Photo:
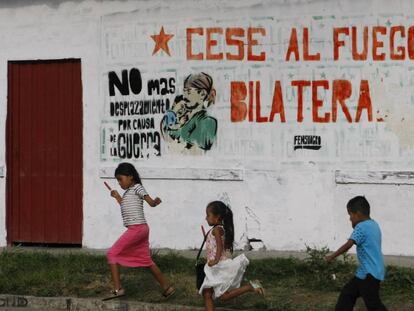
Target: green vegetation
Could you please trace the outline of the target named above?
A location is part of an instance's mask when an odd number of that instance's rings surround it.
[[[261,279],[266,289],[266,298],[263,299],[253,294],[246,295],[225,304],[217,304],[234,309],[301,311],[328,311],[332,310],[341,288],[353,275],[357,264],[347,255],[329,265],[323,258],[329,252],[327,248],[318,249],[307,247],[308,258],[304,260],[292,258],[282,258],[251,260],[244,279]],[[110,272],[104,256],[77,253],[53,254],[43,251],[24,251],[17,248],[0,252],[0,293],[39,296],[103,297],[111,290]],[[194,260],[182,257],[174,253],[166,255],[154,254],[154,260],[177,288],[176,295],[167,302],[180,304],[202,306],[202,298],[195,293]],[[381,294],[384,302],[391,310],[414,310],[414,269],[389,266]],[[163,302],[160,288],[146,269],[121,268],[122,283],[130,299],[148,302]],[[355,310],[365,310],[362,306]]]

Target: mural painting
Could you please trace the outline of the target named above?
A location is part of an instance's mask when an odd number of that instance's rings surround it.
[[[167,111],[161,123],[161,130],[166,141],[171,140],[184,145],[186,149],[199,148],[203,150],[209,150],[214,143],[217,131],[217,120],[213,117],[209,116],[207,110],[210,105],[214,104],[216,96],[212,78],[204,72],[190,75],[185,79],[184,84],[183,94],[176,97],[172,106],[172,109]]]
[[[336,16],[306,17],[300,23],[294,19],[279,20],[265,17],[245,22],[208,19],[199,24],[195,21],[170,20],[160,25],[151,21],[140,23],[122,23],[111,18],[104,19],[105,66],[108,70],[109,98],[102,124],[102,160],[115,160],[120,158],[145,159],[181,154],[222,157],[254,156],[272,159],[294,159],[315,154],[317,158],[360,159],[373,155],[385,159],[394,157],[399,144],[407,147],[414,146],[414,141],[402,133],[409,127],[408,119],[413,111],[408,105],[404,112],[390,100],[397,89],[407,93],[407,106],[413,94],[411,70],[400,65],[414,58],[414,26],[408,26],[403,18],[395,17],[393,22],[386,18],[379,20],[373,18],[347,17],[350,26],[338,25]],[[120,63],[130,65],[125,71],[117,69]],[[150,108],[140,108],[141,103],[148,103]],[[138,114],[130,113],[131,105]],[[400,71],[395,77],[395,68]]]

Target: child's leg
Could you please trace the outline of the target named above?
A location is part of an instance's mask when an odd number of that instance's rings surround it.
[[[352,311],[358,297],[360,296],[358,287],[358,279],[354,277],[354,278],[345,285],[341,291],[341,292],[336,305],[335,311]]]
[[[250,284],[241,287],[232,289],[226,292],[222,295],[220,296],[220,300],[222,301],[226,301],[249,292],[253,292],[254,290],[254,289]]]
[[[385,311],[387,310],[381,301],[379,295],[380,281],[376,279],[370,274],[368,274],[365,280],[361,280],[360,288],[361,296],[364,301],[368,311]]]
[[[214,302],[212,296],[213,298],[213,289],[211,288],[207,288],[202,291],[205,307],[205,311],[213,311],[215,310],[214,306]]]
[[[161,271],[158,266],[154,263],[153,265],[149,267],[150,270],[153,275],[163,289],[165,289],[167,286],[167,282]]]
[[[120,280],[119,265],[117,264],[110,264],[111,272],[114,288],[115,290],[119,290],[121,287]]]
[[[156,280],[157,280],[164,291],[164,295],[167,296],[175,290],[167,281],[161,271],[158,266],[154,263],[153,265],[149,267],[150,270]]]

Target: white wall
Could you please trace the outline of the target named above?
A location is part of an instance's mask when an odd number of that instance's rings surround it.
[[[341,58],[337,61],[332,60],[332,32],[334,27],[346,27],[383,26],[402,25],[407,29],[414,24],[414,9],[409,1],[293,1],[176,1],[81,1],[30,5],[0,8],[0,31],[2,46],[0,50],[0,136],[5,137],[7,90],[7,60],[81,58],[84,112],[84,247],[107,248],[123,230],[119,210],[103,185],[103,178],[111,177],[119,159],[107,155],[110,145],[103,131],[117,133],[115,119],[109,115],[109,104],[112,99],[108,94],[108,72],[136,68],[140,69],[144,82],[151,77],[170,76],[176,78],[176,92],[169,97],[182,93],[183,80],[190,73],[206,71],[213,77],[217,93],[217,103],[207,111],[218,120],[217,141],[208,152],[181,152],[163,141],[160,157],[151,156],[147,159],[131,159],[143,176],[145,185],[150,194],[160,196],[164,202],[158,208],[146,210],[153,246],[183,249],[197,246],[200,241],[200,224],[204,222],[205,206],[209,201],[222,198],[230,202],[235,215],[236,237],[238,241],[247,226],[250,234],[263,239],[268,248],[284,250],[302,250],[305,244],[335,248],[348,238],[351,229],[345,207],[348,200],[355,195],[364,194],[371,203],[373,216],[383,228],[383,253],[414,255],[414,246],[412,242],[414,210],[409,207],[414,198],[412,179],[392,172],[413,170],[413,66],[408,57],[403,61],[374,61],[371,56],[364,62],[352,61],[347,47],[341,49]],[[186,58],[186,27],[244,27],[265,27],[266,33],[254,52],[266,51],[266,62],[235,61],[191,61]],[[327,93],[319,92],[319,98],[326,100],[319,114],[330,112],[332,80],[345,79],[352,83],[352,95],[347,103],[354,122],[361,78],[368,80],[373,110],[373,122],[368,122],[365,110],[359,123],[347,123],[340,108],[337,122],[317,123],[312,121],[312,95],[309,88],[304,94],[304,122],[297,122],[297,89],[291,86],[291,80],[329,80],[330,89]],[[287,123],[280,123],[278,115],[273,123],[230,122],[230,81],[250,81],[261,81],[262,114],[268,115],[271,107],[274,81],[281,80]],[[297,28],[300,41],[304,26],[309,28],[311,53],[321,52],[321,61],[286,61],[285,56],[292,27]],[[367,176],[369,172],[391,171],[393,182],[386,184],[382,178],[357,178],[351,183],[339,181],[335,176],[336,170]],[[162,52],[151,55],[155,44],[149,36],[159,33],[161,26],[174,35],[169,44],[171,57]],[[294,135],[319,135],[322,141],[320,150],[293,150]],[[0,140],[0,166],[5,166],[5,143]],[[124,97],[117,93],[115,100],[142,100],[144,95]],[[0,225],[0,245],[5,245],[5,220]],[[0,177],[0,199],[5,197],[5,178]],[[0,219],[5,219],[5,198],[0,202]],[[198,42],[193,49],[199,51],[204,48],[204,43]],[[215,49],[228,52],[221,41]],[[221,178],[230,172],[237,177]],[[155,115],[157,125],[163,115]],[[389,55],[387,42],[383,51]],[[214,176],[212,181],[203,176]]]

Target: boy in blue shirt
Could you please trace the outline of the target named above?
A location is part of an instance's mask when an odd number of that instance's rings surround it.
[[[357,247],[357,254],[359,266],[354,278],[349,281],[343,288],[338,299],[335,311],[352,311],[358,297],[362,296],[368,311],[382,311],[387,310],[379,298],[380,282],[384,280],[385,273],[383,256],[381,249],[381,231],[379,225],[374,220],[370,218],[370,206],[367,200],[362,196],[357,196],[350,200],[347,205],[348,212],[352,226],[354,229],[348,241],[332,254],[326,257],[326,262],[331,262],[335,258],[349,250],[355,244]]]

